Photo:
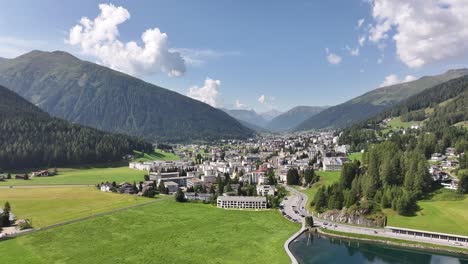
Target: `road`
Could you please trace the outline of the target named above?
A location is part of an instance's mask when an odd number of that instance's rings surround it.
[[[314,226],[321,227],[342,232],[358,234],[378,236],[382,237],[393,238],[411,241],[429,243],[440,245],[463,248],[468,247],[468,242],[460,243],[460,245],[454,245],[453,242],[445,240],[426,237],[420,237],[412,235],[398,234],[393,233],[390,231],[380,228],[374,228],[337,223],[321,219],[314,215]],[[287,200],[283,202],[285,217],[290,216],[292,221],[297,220],[305,226],[305,217],[300,216],[302,215],[306,216],[311,215],[307,210],[307,196],[301,192],[286,185],[284,185],[287,190],[290,191],[291,195],[287,197]],[[298,210],[299,214],[293,212]]]

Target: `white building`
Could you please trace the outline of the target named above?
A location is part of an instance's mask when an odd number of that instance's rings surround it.
[[[274,195],[276,190],[275,191],[275,187],[271,185],[257,185],[256,190],[257,190],[257,194],[261,196],[272,195]]]
[[[323,160],[323,170],[326,171],[341,171],[343,164],[342,160],[340,158],[334,157],[324,157]]]
[[[217,207],[219,208],[223,208],[228,209],[226,208],[248,209],[266,209],[267,207],[267,202],[266,197],[255,197],[233,196],[220,196],[217,200]]]
[[[152,162],[130,162],[129,164],[129,168],[132,169],[143,170],[148,171],[152,168],[153,164]]]

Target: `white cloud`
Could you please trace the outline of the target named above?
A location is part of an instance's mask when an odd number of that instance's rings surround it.
[[[148,29],[140,36],[144,46],[140,46],[134,41],[124,43],[119,40],[119,31],[118,26],[130,18],[130,14],[127,9],[109,4],[99,4],[100,13],[93,21],[86,17],[81,18],[79,23],[70,29],[68,43],[79,46],[84,54],[96,57],[99,63],[120,71],[135,75],[143,75],[163,72],[171,76],[181,76],[185,71],[185,63],[180,53],[170,51],[168,41],[168,37],[166,33],[162,33],[159,28]]]
[[[464,0],[372,0],[372,14],[374,22],[369,31],[369,40],[375,43],[380,43],[390,38],[395,41],[397,54],[401,61],[411,68],[418,68],[433,62],[463,56],[468,54],[468,14],[468,1]]]
[[[246,109],[246,105],[242,103],[241,103],[239,99],[236,99],[235,104],[234,102],[234,107],[237,109]]]
[[[358,40],[359,45],[362,47],[364,45],[366,38],[365,36],[360,36]]]
[[[187,94],[187,96],[205,103],[210,105],[214,107],[220,107],[221,105],[219,95],[220,97],[219,88],[220,84],[221,86],[221,81],[219,80],[215,80],[210,78],[206,78],[202,87],[194,86],[190,88]]]
[[[387,76],[386,76],[384,80],[380,85],[379,87],[383,87],[397,84],[402,83],[409,82],[417,79],[417,78],[411,75],[404,76],[406,77],[405,78],[401,80],[396,74],[391,74]]]
[[[360,28],[361,28],[361,27],[365,21],[365,19],[363,18],[361,19],[359,19],[357,23],[357,27]]]
[[[345,48],[349,53],[352,56],[359,56],[360,52],[360,51],[359,47],[353,48],[355,49],[348,47],[350,46],[346,46]]]
[[[202,49],[182,48],[172,48],[168,50],[171,52],[176,52],[180,53],[187,65],[198,66],[205,64],[207,60],[217,59],[222,57],[229,56],[238,56],[242,54],[237,51],[219,51],[208,49]]]
[[[261,95],[258,99],[258,102],[261,104],[265,104],[265,99],[266,99],[265,95]]]
[[[325,50],[327,55],[327,59],[330,64],[336,65],[341,63],[342,59],[341,57],[331,52],[330,51],[327,47]]]

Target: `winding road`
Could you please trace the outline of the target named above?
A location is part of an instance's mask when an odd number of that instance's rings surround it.
[[[416,242],[420,242],[453,247],[458,248],[468,248],[468,242],[460,243],[455,245],[453,241],[410,235],[393,233],[387,229],[379,228],[374,228],[352,225],[341,223],[337,223],[321,219],[316,216],[313,216],[314,220],[314,224],[316,227],[320,227],[341,232],[357,234],[370,235],[382,237],[398,239]],[[305,216],[312,216],[307,210],[307,201],[308,197],[303,193],[286,185],[283,186],[291,193],[283,203],[284,207],[283,211],[285,217],[302,223],[302,227],[300,231],[292,236],[285,244],[285,249],[288,253],[291,259],[292,263],[297,263],[297,261],[289,251],[289,244],[296,238],[306,230],[305,225]],[[449,236],[451,234],[443,234]]]

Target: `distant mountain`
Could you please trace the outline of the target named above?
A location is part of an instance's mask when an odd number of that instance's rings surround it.
[[[124,155],[133,153],[133,150],[148,152],[152,151],[152,145],[141,140],[122,135],[116,135],[99,131],[95,129],[74,124],[51,116],[7,88],[0,86],[0,169],[15,169],[34,168],[48,166],[54,166],[115,161],[121,160]]]
[[[238,120],[241,124],[250,129],[258,133],[269,133],[272,132],[265,128],[248,122],[240,120]]]
[[[278,132],[290,130],[294,128],[301,123],[307,119],[315,115],[328,108],[328,106],[297,106],[282,114],[272,119],[266,126],[266,128],[272,131],[276,131]]]
[[[207,140],[231,138],[246,138],[252,136],[255,132],[243,126],[236,120],[225,113],[206,104],[174,92],[143,81],[123,73],[89,62],[81,60],[65,52],[60,51],[50,52],[33,51],[0,64],[0,84],[11,89],[42,109],[55,116],[63,118],[69,121],[93,127],[98,129],[141,137],[153,141],[178,141]]]
[[[271,109],[271,110],[264,112],[258,114],[263,117],[265,120],[270,121],[276,117],[282,114],[284,112],[279,111],[275,109]]]
[[[234,109],[221,109],[224,111],[234,118],[240,121],[243,121],[248,123],[253,124],[259,127],[262,127],[266,125],[268,121],[266,120],[254,110]]]
[[[8,61],[9,60],[5,58],[1,58],[0,56],[0,64]]]
[[[299,131],[327,128],[342,128],[363,120],[381,112],[414,95],[424,90],[445,82],[468,74],[468,69],[460,69],[456,70],[450,70],[443,74],[434,76],[426,76],[414,81],[399,84],[376,89],[339,105],[329,108],[299,124],[294,130]]]

